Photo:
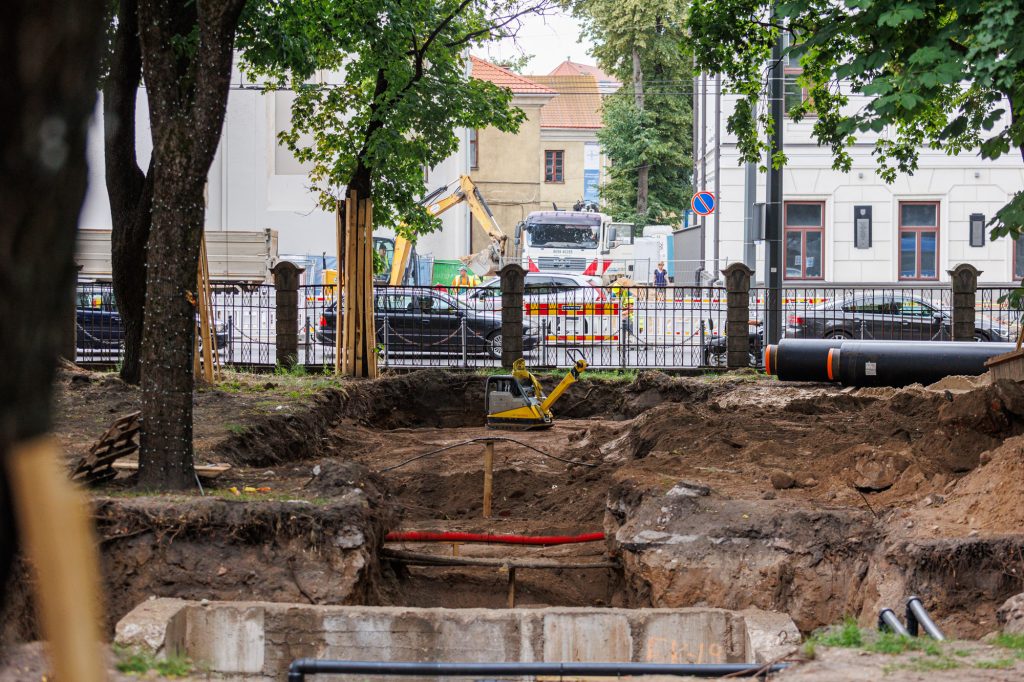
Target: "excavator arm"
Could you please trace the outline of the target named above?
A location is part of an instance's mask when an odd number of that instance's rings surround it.
[[[426,198],[426,210],[432,216],[436,217],[464,201],[468,204],[472,214],[491,238],[491,245],[483,251],[468,257],[468,265],[478,274],[485,274],[492,269],[497,269],[505,252],[507,237],[501,229],[482,195],[476,185],[469,176],[461,175],[459,181],[459,186],[451,194],[433,202],[436,192]],[[396,236],[394,256],[389,281],[391,285],[401,285],[412,251],[412,242],[401,236]]]

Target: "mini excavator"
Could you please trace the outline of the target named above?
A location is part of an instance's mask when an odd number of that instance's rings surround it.
[[[510,375],[488,376],[485,389],[485,405],[488,428],[511,430],[526,430],[550,428],[554,422],[550,408],[587,368],[587,362],[580,352],[570,370],[550,395],[545,396],[538,380],[526,367],[525,361],[521,358],[515,361]]]

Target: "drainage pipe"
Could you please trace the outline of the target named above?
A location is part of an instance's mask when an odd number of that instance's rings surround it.
[[[906,608],[907,631],[913,636],[918,636],[918,625],[932,638],[940,641],[945,640],[945,636],[926,611],[922,602],[918,596],[912,596],[907,599]]]
[[[495,535],[491,534],[448,531],[444,532],[414,531],[394,531],[387,534],[385,540],[391,542],[405,541],[414,542],[454,542],[534,545],[556,545],[602,541],[606,538],[603,532],[597,532],[573,535],[531,536],[508,534]]]
[[[844,339],[783,339],[776,345],[770,345],[765,348],[764,364],[766,373],[775,375],[782,381],[828,381],[826,366],[828,351],[842,345]]]
[[[826,359],[826,376],[844,386],[888,386],[897,387],[915,383],[930,384],[950,375],[979,375],[988,371],[984,363],[992,357],[1013,350],[1016,344],[979,342],[879,342],[845,341],[840,347],[829,350]]]
[[[406,662],[299,659],[292,662],[289,668],[288,682],[305,682],[307,675],[378,675],[439,677],[446,676],[506,678],[511,677],[544,676],[562,677],[569,676],[614,677],[644,675],[661,675],[702,677],[751,676],[779,672],[788,666],[784,664],[669,664],[647,663],[519,662],[487,663],[453,662]]]
[[[910,633],[903,625],[893,610],[889,608],[883,608],[879,614],[878,623],[878,629],[881,631],[889,631],[902,636],[909,637]]]

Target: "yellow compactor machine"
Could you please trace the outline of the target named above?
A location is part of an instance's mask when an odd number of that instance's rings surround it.
[[[550,408],[572,384],[576,382],[589,365],[580,354],[564,378],[549,395],[545,396],[538,380],[527,368],[524,359],[519,359],[514,362],[511,374],[491,376],[487,378],[485,390],[485,407],[487,415],[487,427],[508,430],[524,430],[548,428],[554,423]]]

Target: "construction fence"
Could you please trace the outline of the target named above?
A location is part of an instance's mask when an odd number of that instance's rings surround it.
[[[1009,297],[1014,286],[974,286],[968,299],[949,284],[926,286],[792,286],[774,291],[746,283],[746,296],[728,296],[734,284],[727,278],[728,287],[668,286],[524,286],[522,330],[523,356],[532,367],[560,367],[568,364],[567,353],[582,352],[592,367],[610,369],[670,369],[723,367],[727,362],[726,321],[732,318],[734,333],[746,320],[746,364],[760,365],[766,321],[780,310],[784,337],[937,341],[970,338],[980,341],[1016,341],[1024,308]],[[500,366],[503,343],[502,293],[497,286],[459,288],[436,286],[375,286],[374,312],[380,368],[475,368]],[[217,352],[224,365],[254,370],[271,370],[287,357],[310,370],[333,371],[338,302],[335,286],[299,285],[297,297],[278,296],[275,285],[215,281],[212,293]],[[110,283],[84,282],[77,287],[77,362],[84,364],[116,365],[123,353],[123,332]],[[278,318],[297,320],[293,347],[285,354],[276,328]],[[297,310],[280,310],[283,300],[297,300]]]

